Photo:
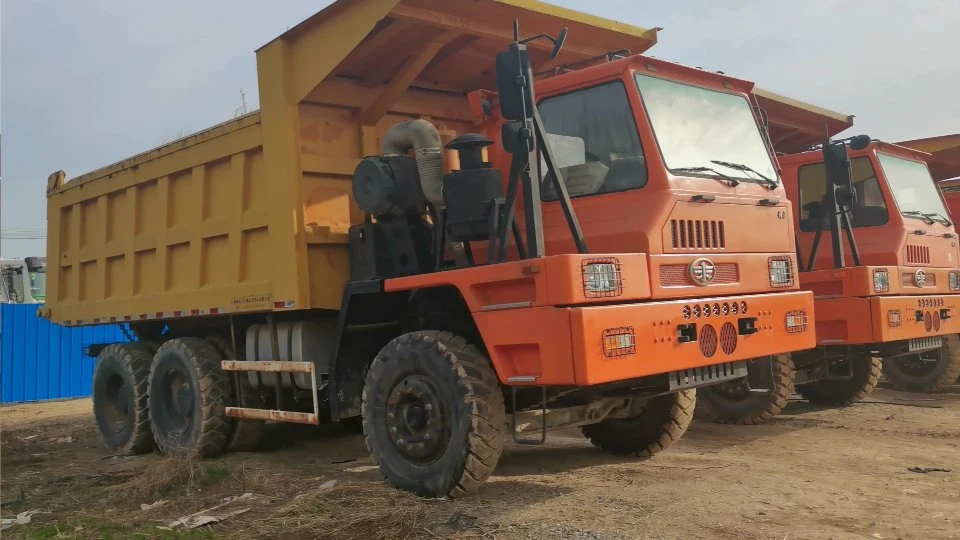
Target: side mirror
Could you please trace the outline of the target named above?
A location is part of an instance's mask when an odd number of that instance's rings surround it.
[[[525,120],[531,117],[533,110],[530,90],[530,81],[525,81],[530,75],[530,65],[529,56],[525,45],[517,43],[512,43],[507,51],[499,53],[496,58],[496,75],[501,113],[506,120]]]
[[[557,37],[554,41],[554,45],[551,54],[551,60],[556,58],[561,51],[565,43],[567,37],[568,31],[568,27],[563,27],[560,31]]]

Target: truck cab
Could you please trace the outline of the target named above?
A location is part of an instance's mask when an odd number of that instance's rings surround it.
[[[928,167],[928,154],[897,145],[855,136],[848,144],[850,190],[843,217],[843,229],[832,244],[816,246],[829,231],[830,213],[825,191],[834,189],[822,149],[779,157],[788,195],[797,205],[798,252],[806,264],[800,275],[801,287],[814,293],[817,306],[817,351],[798,357],[806,361],[842,348],[882,357],[887,378],[902,387],[913,391],[938,389],[953,383],[960,373],[960,255],[956,229]]]
[[[7,303],[23,303],[34,304],[43,303],[45,298],[46,282],[46,257],[28,257],[24,259],[3,259],[0,263],[0,272],[2,272],[2,288],[0,288],[0,302]]]

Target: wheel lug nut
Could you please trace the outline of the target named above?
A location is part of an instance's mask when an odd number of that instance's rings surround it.
[[[398,439],[397,442],[398,445],[405,445],[405,443],[404,439],[400,438],[402,439]]]
[[[398,431],[396,427],[392,427],[391,426],[390,431],[392,434],[396,434]]]
[[[428,412],[429,412],[433,410],[433,408],[432,404],[428,403],[424,405],[424,410]]]
[[[424,440],[430,440],[432,437],[432,435],[428,433],[427,433],[423,435]]]

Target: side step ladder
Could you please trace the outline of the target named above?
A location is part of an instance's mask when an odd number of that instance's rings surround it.
[[[261,409],[242,407],[226,407],[225,412],[226,416],[241,419],[270,421],[319,425],[319,408],[316,369],[314,363],[310,362],[278,361],[252,361],[222,360],[221,369],[228,372],[265,372],[278,374],[276,385],[278,409]],[[311,385],[313,405],[313,413],[282,410],[280,373],[309,373],[311,378]]]

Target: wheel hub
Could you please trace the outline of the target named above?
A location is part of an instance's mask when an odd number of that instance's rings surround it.
[[[192,418],[195,406],[195,393],[186,376],[177,369],[170,369],[162,379],[163,390],[160,394],[163,398],[163,404],[169,419],[169,428],[171,433],[184,433],[188,431],[192,423]]]
[[[718,394],[725,399],[738,402],[743,401],[750,397],[751,393],[746,378],[736,380],[717,384],[711,387]]]
[[[942,348],[936,350],[923,352],[910,356],[899,358],[893,360],[905,375],[916,377],[923,377],[934,371],[941,360]]]
[[[114,375],[109,380],[107,384],[106,399],[107,403],[105,409],[107,420],[112,426],[115,432],[120,433],[126,426],[129,414],[130,406],[131,391],[129,387],[119,375]]]
[[[446,446],[449,435],[449,428],[446,416],[439,397],[427,378],[419,375],[412,375],[403,379],[394,387],[389,395],[386,410],[386,421],[390,439],[396,449],[408,460],[419,463],[426,463],[434,460],[441,455]]]

